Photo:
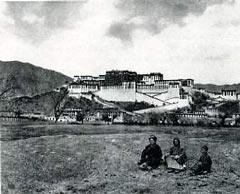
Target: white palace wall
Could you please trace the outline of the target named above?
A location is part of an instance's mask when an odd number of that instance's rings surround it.
[[[166,105],[169,103],[177,103],[181,101],[180,96],[179,84],[170,85],[167,89],[165,86],[157,85],[138,85],[136,88],[136,84],[132,82],[126,82],[119,86],[102,86],[99,88],[96,86],[90,86],[82,85],[72,86],[69,88],[70,94],[70,96],[74,96],[78,98],[82,96],[86,96],[87,95],[87,97],[91,98],[91,94],[89,97],[87,94],[89,92],[91,92],[103,99],[109,101],[135,102],[136,101],[140,102],[142,101],[159,106]]]
[[[168,87],[166,87],[159,85],[138,85],[137,87],[137,91],[140,92],[149,94],[153,94],[156,93],[154,94],[162,93],[168,91]]]
[[[152,97],[146,95],[142,93],[136,93],[136,101],[140,102],[143,101],[148,103],[151,104],[158,106],[162,106],[164,103],[164,101],[158,100]]]
[[[137,93],[135,88],[126,88],[122,86],[102,86],[99,91],[98,91],[94,93],[103,99],[104,99],[108,101],[114,101],[133,102],[137,101],[140,102],[142,101],[159,106],[162,106],[165,102],[163,101],[167,100],[172,103],[175,102],[179,102],[180,97],[179,94],[179,88],[169,88],[169,89],[168,93],[163,93],[154,98],[154,97],[149,96],[154,93],[158,94],[162,91],[157,89],[153,87],[149,88],[145,88],[141,90],[137,89]]]
[[[98,91],[98,86],[90,85],[70,85],[68,89],[69,91],[69,95],[73,97],[79,98],[85,94],[89,92],[93,92]]]
[[[136,95],[135,88],[125,88],[122,86],[102,86],[99,91],[95,92],[95,94],[99,96],[99,97],[108,101],[114,101],[131,102],[135,102],[136,100]]]
[[[167,97],[168,95],[168,100],[176,98],[180,98],[180,91],[178,85],[177,85],[173,87],[170,87],[168,90],[168,91],[167,95],[168,93]]]

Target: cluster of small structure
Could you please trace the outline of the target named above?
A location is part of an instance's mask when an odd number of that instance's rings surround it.
[[[197,91],[198,91],[207,95],[211,98],[212,98],[216,101],[220,102],[228,100],[232,101],[231,100],[235,101],[233,100],[240,100],[240,93],[237,93],[237,90],[229,89],[224,89],[220,92],[214,92],[206,91],[206,89],[204,88],[198,88],[194,90]]]

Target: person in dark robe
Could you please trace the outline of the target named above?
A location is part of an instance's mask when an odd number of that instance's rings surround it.
[[[180,170],[185,170],[186,168],[187,156],[184,149],[182,148],[181,147],[179,138],[174,138],[173,141],[173,147],[170,148],[170,150],[169,155],[164,158],[166,158],[166,162],[168,167],[171,171]]]
[[[173,158],[181,165],[184,165],[185,164],[187,160],[187,156],[184,149],[182,147],[181,149],[180,142],[179,138],[174,138],[173,141],[173,147],[170,148],[170,155],[174,157]]]
[[[206,174],[211,172],[212,161],[210,156],[208,154],[208,147],[209,146],[206,145],[202,146],[201,150],[202,156],[201,154],[199,161],[198,159],[198,163],[197,163],[193,166],[191,170],[192,170],[192,174],[195,175],[199,175]]]
[[[155,169],[159,166],[162,159],[162,152],[160,146],[156,143],[157,141],[157,137],[153,135],[152,134],[149,138],[149,143],[142,152],[140,161],[138,163],[140,169],[143,170],[150,170]]]

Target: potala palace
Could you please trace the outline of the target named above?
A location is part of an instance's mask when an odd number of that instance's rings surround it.
[[[74,80],[69,86],[69,95],[79,98],[82,96],[88,98],[93,96],[106,101],[115,101],[128,102],[143,101],[154,105],[158,107],[163,107],[172,109],[179,108],[187,106],[191,103],[191,94],[193,89],[194,81],[193,79],[183,79],[163,80],[163,74],[159,73],[139,74],[135,72],[129,71],[123,71],[113,70],[111,71],[107,71],[105,75],[100,75],[96,77],[88,75],[89,76],[74,76]]]

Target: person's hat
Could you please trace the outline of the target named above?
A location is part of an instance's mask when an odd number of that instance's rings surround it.
[[[208,151],[208,146],[207,145],[203,145],[202,148],[207,151]]]
[[[153,135],[150,135],[149,140],[151,140],[151,139],[155,141],[157,141],[157,137]]]

